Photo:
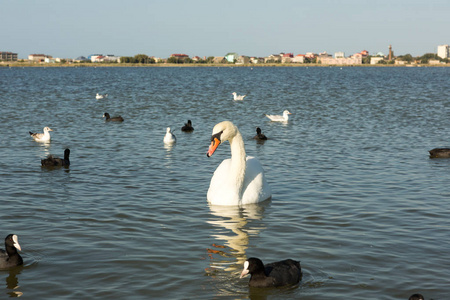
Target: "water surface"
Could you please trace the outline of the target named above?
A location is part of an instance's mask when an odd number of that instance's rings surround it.
[[[221,297],[235,299],[404,299],[419,291],[428,299],[447,299],[449,291],[448,278],[449,263],[450,159],[428,159],[428,150],[449,145],[450,68],[230,68],[0,68],[0,103],[2,119],[0,146],[0,238],[12,232],[18,235],[25,263],[23,267],[0,271],[3,281],[2,296],[21,296],[32,299],[89,299],[93,298],[136,299],[211,299]],[[229,144],[224,142],[210,159],[206,157],[213,125],[228,119],[238,126],[244,138],[247,154],[257,157],[263,165],[273,192],[272,201],[243,208],[209,206],[205,198],[212,174],[221,161],[230,156]],[[238,279],[245,259],[254,256],[268,262],[289,258],[300,260],[305,275],[298,286],[275,289],[248,289],[247,279]],[[71,148],[71,165],[68,169],[42,170],[39,161],[50,153],[62,156],[66,147]],[[46,125],[53,129],[51,143],[44,144],[33,141],[27,131],[41,132]],[[270,122],[263,114],[281,114],[286,108],[294,113],[287,124]],[[167,127],[171,127],[178,138],[175,147],[165,147],[162,141]],[[124,123],[107,123],[101,118],[104,112],[125,117]],[[257,125],[270,138],[264,144],[252,141]],[[189,118],[196,130],[190,135],[179,130]],[[244,101],[234,102],[231,94],[235,92],[247,95]],[[106,100],[95,100],[96,92],[110,94]]]

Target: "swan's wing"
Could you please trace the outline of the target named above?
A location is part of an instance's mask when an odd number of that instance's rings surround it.
[[[261,202],[267,200],[271,198],[271,189],[267,182],[265,177],[264,170],[258,159],[249,156],[247,159],[247,166],[246,173],[244,181],[244,185],[245,189],[243,192],[242,200],[242,204],[248,204]]]

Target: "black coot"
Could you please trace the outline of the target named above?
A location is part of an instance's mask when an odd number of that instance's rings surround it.
[[[45,159],[41,159],[41,165],[44,167],[51,167],[68,166],[70,165],[69,154],[70,156],[70,151],[69,149],[65,149],[64,153],[64,157],[63,159],[50,155],[46,158]]]
[[[260,140],[267,140],[267,138],[264,134],[263,135],[261,130],[258,126],[256,129],[256,133],[257,133],[253,138],[253,139]]]
[[[120,116],[120,115],[116,117],[112,117],[112,119],[109,114],[110,113],[106,113],[106,111],[103,116],[104,117],[106,118],[106,121],[121,122],[125,121],[124,120],[123,117]]]
[[[191,120],[188,120],[187,124],[186,122],[185,125],[180,129],[185,132],[190,132],[194,131],[194,128],[193,128]]]
[[[5,250],[0,249],[0,269],[5,269],[21,265],[23,264],[23,260],[21,256],[19,254],[17,250],[21,250],[21,248],[18,242],[18,238],[17,235],[13,234],[9,234],[5,239]]]
[[[244,264],[244,268],[240,277],[241,278],[250,273],[251,277],[249,282],[249,286],[254,287],[275,287],[296,284],[302,279],[302,273],[300,263],[301,262],[290,259],[283,260],[278,262],[275,262],[264,265],[260,259],[256,258],[249,258]]]

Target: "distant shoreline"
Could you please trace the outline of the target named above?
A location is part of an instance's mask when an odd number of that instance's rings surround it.
[[[129,63],[125,64],[115,63],[40,63],[18,62],[0,62],[0,67],[47,67],[51,68],[58,67],[66,68],[87,67],[154,67],[163,67],[226,67],[230,68],[237,67],[249,67],[253,68],[268,67],[450,67],[450,64],[407,64],[403,65],[397,64],[374,64],[376,65],[368,64],[342,65],[320,64],[314,64],[310,63],[306,64],[294,63],[275,63],[253,64],[201,64],[197,63],[175,64],[166,63],[144,64],[135,64]]]

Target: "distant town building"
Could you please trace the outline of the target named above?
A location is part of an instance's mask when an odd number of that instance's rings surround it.
[[[281,58],[281,62],[284,63],[291,63],[294,57],[293,53],[282,53],[280,54]]]
[[[270,62],[281,62],[282,54],[273,54],[266,57],[265,57],[264,61],[265,63]]]
[[[219,63],[217,64],[222,63],[227,60],[224,58],[226,57],[224,57],[218,56],[220,57],[214,57],[213,62],[214,63]]]
[[[233,63],[238,60],[238,54],[236,53],[227,53],[224,57],[228,62]]]
[[[78,57],[75,59],[74,58],[74,62],[85,62],[91,60],[83,56],[80,56]]]
[[[171,54],[170,58],[171,57],[182,58],[189,58],[189,56],[185,54]]]
[[[105,56],[101,55],[102,54],[99,54],[95,55],[91,55],[90,58],[91,62],[95,63],[96,62],[101,62]]]
[[[102,60],[100,61],[104,62],[108,62],[112,63],[121,61],[119,56],[116,56],[112,54],[107,54],[109,55],[104,56]]]
[[[334,56],[336,57],[334,58],[344,58],[345,57],[345,53],[343,52],[336,52]]]
[[[250,57],[246,56],[239,56],[236,63],[239,64],[246,64],[250,63]]]
[[[373,65],[378,64],[379,62],[384,60],[384,57],[382,56],[378,56],[374,57],[371,57],[370,60],[370,64]]]
[[[450,58],[450,49],[449,45],[439,45],[437,48],[437,54],[440,58],[444,59],[446,58]]]
[[[355,65],[362,64],[362,57],[360,54],[355,56],[344,58],[346,57],[340,58],[333,58],[330,56],[322,56],[318,55],[317,62],[326,65]]]
[[[302,54],[299,54],[295,56],[292,60],[293,63],[305,63],[305,61],[306,55]]]
[[[264,58],[252,57],[251,56],[250,61],[253,64],[257,64],[264,63]]]
[[[17,61],[18,59],[18,55],[17,53],[7,52],[0,52],[0,61]]]
[[[28,56],[28,60],[32,62],[44,62],[46,58],[52,58],[52,56],[43,54],[32,54]]]
[[[50,57],[45,57],[44,60],[45,63],[56,63],[56,60],[54,58]]]

